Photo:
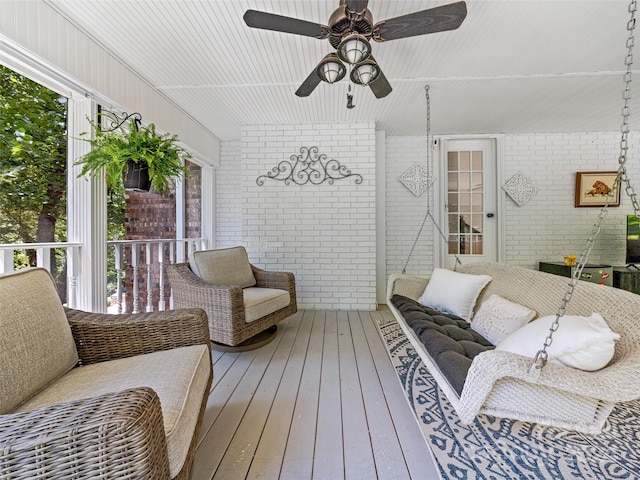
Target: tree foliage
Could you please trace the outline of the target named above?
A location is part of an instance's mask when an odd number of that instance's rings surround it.
[[[5,67],[0,65],[0,243],[22,243],[66,241],[67,99],[59,94]],[[60,274],[56,259],[54,252],[52,258],[52,274]],[[29,264],[35,264],[35,253],[30,251]]]

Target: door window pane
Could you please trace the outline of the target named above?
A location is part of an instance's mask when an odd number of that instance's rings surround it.
[[[447,172],[448,186],[447,199],[449,235],[448,244],[449,254],[472,255],[479,255],[483,253],[484,206],[483,201],[484,192],[482,151],[456,151],[448,153]]]

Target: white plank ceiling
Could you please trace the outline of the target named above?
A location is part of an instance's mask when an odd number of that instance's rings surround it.
[[[380,43],[372,42],[373,52],[394,90],[385,99],[376,99],[369,89],[353,85],[355,109],[346,109],[347,78],[334,85],[322,84],[307,98],[299,98],[293,93],[326,53],[333,51],[328,41],[247,27],[241,17],[248,8],[325,24],[339,0],[46,0],[53,7],[222,140],[240,139],[240,125],[250,123],[291,123],[372,121],[389,136],[425,134],[425,85],[431,86],[433,134],[498,133],[577,131],[609,131],[619,129],[629,2],[617,0],[467,0],[468,16],[458,30]],[[440,0],[369,0],[374,22],[448,3]],[[633,129],[638,129],[640,113],[633,102],[632,115]]]

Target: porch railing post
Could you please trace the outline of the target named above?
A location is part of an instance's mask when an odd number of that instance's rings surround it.
[[[152,293],[153,281],[153,243],[148,241],[145,245],[145,258],[147,281],[147,295],[146,312],[153,312],[153,297]]]

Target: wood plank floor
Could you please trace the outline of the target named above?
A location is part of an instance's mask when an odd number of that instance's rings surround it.
[[[376,315],[392,315],[384,306],[381,311],[301,311],[279,324],[277,339],[262,348],[242,353],[213,353],[214,379],[195,457],[193,480],[275,479],[297,480],[378,479],[439,479],[429,450],[405,397],[374,323]]]

